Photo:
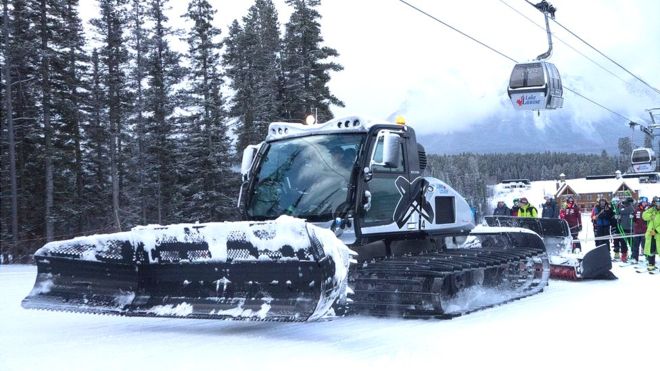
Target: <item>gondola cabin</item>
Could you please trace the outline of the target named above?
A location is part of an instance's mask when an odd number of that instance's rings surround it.
[[[508,94],[515,109],[520,110],[530,110],[534,111],[561,108],[563,104],[563,91],[560,74],[554,64],[543,61],[535,61],[527,63],[519,63],[515,65],[510,78],[508,89]]]
[[[635,173],[652,172],[656,170],[657,160],[655,152],[650,148],[638,148],[633,150],[631,157],[631,164]]]

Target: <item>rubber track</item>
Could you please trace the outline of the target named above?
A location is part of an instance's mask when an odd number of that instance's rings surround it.
[[[542,291],[547,283],[547,275],[543,275],[543,264],[538,264],[545,259],[547,268],[547,256],[545,252],[530,248],[500,249],[452,249],[447,251],[415,256],[404,256],[374,261],[361,267],[352,274],[350,285],[355,289],[349,311],[378,316],[398,316],[406,318],[451,318],[519,299]],[[475,286],[496,288],[503,291],[502,300],[497,302],[471,308],[463,308],[459,311],[448,311],[443,307],[463,290]]]

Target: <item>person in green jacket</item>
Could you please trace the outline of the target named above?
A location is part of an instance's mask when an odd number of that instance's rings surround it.
[[[526,197],[522,197],[519,201],[520,209],[519,207],[518,213],[518,217],[531,217],[536,218],[538,214],[537,210],[534,206],[530,205],[528,200]]]
[[[648,264],[648,270],[653,271],[657,269],[655,262],[655,255],[658,254],[660,245],[660,196],[653,197],[653,203],[642,215],[642,219],[648,223],[645,235],[645,242],[644,251]]]

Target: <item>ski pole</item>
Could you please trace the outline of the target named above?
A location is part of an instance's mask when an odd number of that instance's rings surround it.
[[[633,215],[632,213],[629,215],[629,219],[631,228],[633,228]],[[629,246],[632,250],[633,239],[634,238],[629,237]]]
[[[574,240],[586,242],[591,241],[598,241],[609,240],[613,237],[611,235],[607,235],[607,236],[596,237],[592,238],[574,239]],[[634,237],[645,236],[645,234],[631,234],[627,236],[630,237]]]

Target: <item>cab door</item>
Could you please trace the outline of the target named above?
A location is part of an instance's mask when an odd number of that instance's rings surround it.
[[[387,167],[382,165],[372,164],[370,168],[371,179],[363,182],[363,207],[361,222],[361,231],[362,235],[399,232],[406,229],[406,227],[400,228],[396,222],[395,212],[405,190],[401,189],[409,182],[409,170],[407,164],[408,155],[405,144],[405,138],[401,136],[399,145],[400,155],[396,166]],[[378,163],[383,162],[384,139],[376,137],[369,151],[369,158]]]

